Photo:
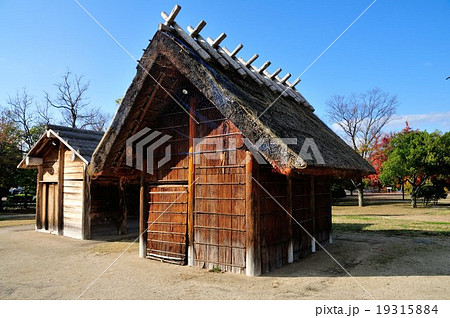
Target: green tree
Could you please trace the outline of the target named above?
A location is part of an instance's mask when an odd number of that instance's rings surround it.
[[[389,144],[390,148],[387,154],[387,159],[383,164],[381,169],[380,178],[386,184],[402,180],[409,182],[412,188],[411,193],[411,204],[413,208],[417,207],[417,195],[421,188],[432,176],[443,175],[448,175],[450,170],[450,132],[443,134],[439,132],[429,133],[425,131],[415,131],[407,133],[399,133],[393,136]]]
[[[0,113],[0,211],[3,211],[3,203],[1,199],[4,196],[8,194],[8,191],[11,187],[16,185],[16,166],[21,159],[20,140],[18,136],[20,132],[15,123],[8,117],[4,113]]]

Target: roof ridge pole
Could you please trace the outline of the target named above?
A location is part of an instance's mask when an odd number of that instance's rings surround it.
[[[194,29],[192,26],[188,26],[187,29],[191,38],[196,39],[198,44],[217,61],[220,65],[226,69],[228,69],[230,65],[215,49],[215,48],[210,45],[207,40],[206,40],[200,35],[200,31],[203,29],[206,24],[206,23],[203,19]]]
[[[217,50],[228,63],[244,78],[248,76],[247,72],[246,72],[240,64],[232,58],[231,54],[227,48],[218,46],[217,49]],[[242,49],[242,45],[241,43],[241,47]]]
[[[163,11],[161,15],[165,21],[165,25],[173,27],[173,28],[181,38],[189,44],[199,56],[207,62],[211,60],[211,56],[193,39],[184,31],[182,27],[175,22],[175,18],[181,9],[180,5],[175,5],[170,15]]]

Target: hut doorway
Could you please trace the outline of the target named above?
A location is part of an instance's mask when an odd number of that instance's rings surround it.
[[[43,222],[44,228],[45,230],[51,232],[49,233],[57,234],[58,230],[58,221],[57,186],[57,182],[46,182],[41,184],[42,188],[42,213],[41,218]]]
[[[187,185],[173,184],[158,184],[149,186],[149,204],[147,240],[147,257],[181,265],[185,265],[187,260],[187,223],[188,219],[187,208]]]

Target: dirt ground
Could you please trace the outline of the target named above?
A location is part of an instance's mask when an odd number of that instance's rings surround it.
[[[138,258],[136,243],[82,295],[80,299],[371,299],[358,282],[376,299],[450,299],[450,243],[447,237],[431,236],[387,236],[380,234],[343,232],[335,234],[335,243],[326,248],[355,278],[350,277],[322,250],[301,260],[260,277],[248,277],[236,274],[207,272],[207,270],[168,264]],[[81,241],[34,231],[34,224],[0,227],[0,299],[76,299],[120,254],[131,242]]]

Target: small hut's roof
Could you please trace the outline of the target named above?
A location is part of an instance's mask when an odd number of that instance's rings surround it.
[[[253,145],[258,145],[258,150],[273,167],[282,172],[306,169],[304,173],[321,170],[331,174],[349,173],[364,174],[374,173],[374,169],[313,113],[314,109],[296,89],[294,85],[276,76],[271,77],[263,68],[256,68],[240,59],[212,40],[206,41],[191,29],[191,33],[197,36],[189,36],[174,21],[174,16],[178,13],[176,7],[170,15],[162,14],[166,22],[154,36],[139,62],[137,73],[122,102],[111,125],[94,153],[89,169],[91,173],[99,173],[108,167],[112,160],[110,157],[117,156],[117,151],[124,143],[123,135],[128,133],[133,120],[132,115],[139,109],[143,107],[138,99],[140,91],[148,92],[149,81],[152,85],[156,77],[153,70],[162,57],[185,78],[226,117],[232,122]],[[304,141],[312,140],[319,150],[323,160],[318,160],[316,154],[300,155]],[[293,144],[282,138],[297,138],[297,143]],[[165,86],[159,82],[157,86]]]
[[[18,168],[27,168],[26,161],[26,157],[40,157],[47,145],[52,139],[56,139],[60,141],[85,163],[88,164],[91,160],[91,156],[98,145],[104,133],[101,132],[83,129],[79,129],[54,125],[47,125],[46,130],[39,140],[36,143],[29,151],[24,159],[19,163]]]

